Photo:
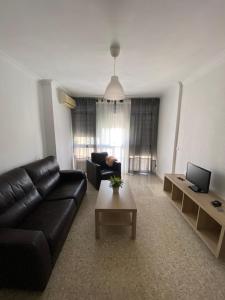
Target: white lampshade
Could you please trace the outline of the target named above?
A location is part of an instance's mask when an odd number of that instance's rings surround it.
[[[104,95],[104,99],[110,100],[117,101],[125,99],[124,91],[122,86],[119,81],[118,76],[113,76],[112,75],[111,80],[107,87]]]

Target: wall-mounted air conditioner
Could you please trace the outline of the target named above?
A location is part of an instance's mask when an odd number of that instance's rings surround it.
[[[59,97],[59,101],[60,103],[65,105],[67,107],[71,109],[74,109],[76,106],[76,101],[65,93],[64,91],[60,90],[58,92]]]

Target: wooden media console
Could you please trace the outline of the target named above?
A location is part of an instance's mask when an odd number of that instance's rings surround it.
[[[184,175],[176,174],[166,174],[164,180],[164,191],[168,193],[171,199],[171,203],[175,206],[184,218],[190,225],[196,233],[208,247],[213,254],[217,257],[224,256],[225,254],[225,204],[224,200],[219,197],[212,192],[206,193],[197,193],[192,191],[189,187],[190,183],[185,179]],[[210,203],[214,200],[219,200],[222,202],[222,206],[218,208],[215,207]],[[179,179],[180,176],[183,180]]]

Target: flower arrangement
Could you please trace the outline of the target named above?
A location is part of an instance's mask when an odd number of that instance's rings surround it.
[[[118,193],[119,189],[119,188],[123,186],[123,181],[120,177],[114,176],[113,175],[110,179],[110,187],[114,188],[113,189],[114,194],[115,193]]]

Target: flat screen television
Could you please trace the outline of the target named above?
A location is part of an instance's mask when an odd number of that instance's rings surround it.
[[[210,171],[188,162],[187,165],[186,179],[191,183],[194,184],[189,187],[194,191],[197,192],[205,193],[208,193],[209,189],[210,180],[211,176],[211,172]]]

